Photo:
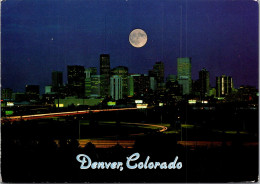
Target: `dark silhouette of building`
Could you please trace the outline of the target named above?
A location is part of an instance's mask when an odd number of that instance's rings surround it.
[[[40,86],[38,85],[26,85],[25,92],[26,96],[29,101],[34,100],[39,100],[39,98]]]
[[[68,95],[71,96],[84,97],[85,93],[85,70],[84,66],[72,65],[74,66],[67,66],[67,70],[68,84]]]
[[[243,101],[258,101],[257,99],[258,93],[258,89],[257,91],[256,87],[245,85],[241,85],[243,86],[240,86],[238,90],[237,95],[238,100]]]
[[[1,100],[8,100],[12,99],[12,93],[13,93],[12,89],[8,88],[3,88],[5,89],[1,89]]]
[[[209,71],[208,71],[204,68],[200,71],[199,72],[199,77],[200,93],[202,97],[204,97],[209,95],[209,89],[210,85],[209,78]]]
[[[170,75],[167,77],[166,86],[166,100],[169,105],[170,103],[176,101],[174,100],[178,99],[178,97],[182,96],[182,85],[179,85],[176,79],[176,76],[172,75]]]
[[[128,68],[124,66],[120,66],[113,68],[111,71],[111,75],[116,75],[121,77],[122,79],[122,96],[125,97],[129,94],[127,94],[128,90],[128,79],[127,81],[128,77]]]
[[[200,80],[199,79],[197,80],[192,80],[192,94],[198,97],[198,96],[202,96],[201,95]]]
[[[64,86],[63,85],[63,73],[60,71],[53,71],[52,74],[52,92],[58,92],[60,87]]]
[[[163,90],[164,88],[164,63],[160,61],[161,62],[156,62],[153,67],[153,69],[149,71],[149,75],[150,77],[154,77],[156,81],[157,85],[157,90]]]
[[[150,77],[148,75],[142,74],[132,74],[134,75],[130,75],[130,77],[133,81],[132,83],[133,87],[129,86],[130,90],[132,87],[134,95],[134,96],[139,97],[145,96],[148,92],[150,88]]]
[[[217,77],[216,78],[216,96],[219,97],[224,97],[232,93],[233,86],[233,82],[232,77],[224,75]]]
[[[103,75],[104,77],[102,84],[103,84],[103,88],[101,92],[101,96],[109,96],[110,90],[110,58],[109,54],[101,54],[100,57],[100,75]]]

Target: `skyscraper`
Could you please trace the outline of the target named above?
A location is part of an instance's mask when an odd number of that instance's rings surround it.
[[[133,74],[129,76],[129,90],[127,91],[132,92],[129,94],[132,94],[137,97],[141,97],[146,95],[148,92],[150,88],[150,77],[148,75],[142,74]]]
[[[216,96],[219,97],[225,97],[227,95],[231,94],[233,87],[233,82],[232,77],[224,75],[221,76],[217,77],[216,78]]]
[[[101,75],[97,75],[97,68],[95,67],[89,67],[91,68],[86,68],[85,71],[85,97],[89,97],[94,94],[97,96],[100,96],[100,86],[98,86],[98,83],[102,83],[100,82],[100,78],[103,78],[99,76]],[[92,89],[92,85],[94,85],[93,87]],[[92,81],[93,80],[95,81]]]
[[[52,74],[52,90],[53,92],[57,92],[60,87],[63,86],[63,73],[60,71],[53,71]]]
[[[104,77],[102,84],[103,82],[103,89],[101,93],[101,96],[108,96],[110,92],[109,87],[110,89],[110,58],[109,54],[101,54],[100,57],[100,75],[103,75]]]
[[[149,75],[150,77],[154,77],[155,81],[156,79],[157,86],[157,90],[162,90],[164,86],[164,63],[160,61],[161,62],[156,62],[153,67],[153,69],[149,71]]]
[[[209,78],[209,73],[204,67],[199,73],[199,80],[200,92],[201,96],[203,96],[204,97],[209,95],[209,89],[210,85]]]
[[[128,94],[127,95],[128,81],[127,82],[128,74],[128,68],[124,66],[120,66],[113,68],[111,71],[111,75],[116,75],[121,77],[122,79],[122,93],[123,97],[127,96]]]
[[[192,84],[191,75],[191,58],[187,57],[183,58],[177,58],[177,79],[179,84],[183,86],[183,95],[187,95],[191,93]]]
[[[104,76],[102,75],[91,75],[91,88],[90,97],[100,97],[101,95],[102,90],[103,92],[103,88],[102,81],[104,81]]]
[[[74,66],[67,66],[67,70],[68,84],[68,94],[71,96],[84,97],[85,93],[85,70],[84,66],[72,65]]]
[[[122,77],[117,75],[112,75],[114,76],[110,77],[110,93],[111,97],[115,100],[118,100],[123,98],[122,89],[123,89],[122,86]]]

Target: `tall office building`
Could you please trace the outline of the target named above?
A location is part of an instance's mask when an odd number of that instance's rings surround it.
[[[209,81],[209,71],[208,71],[204,68],[200,71],[199,72],[199,80],[200,92],[201,96],[203,96],[204,97],[209,95],[210,82]]]
[[[150,89],[154,91],[155,91],[157,87],[157,83],[154,77],[150,77]]]
[[[111,71],[111,75],[116,75],[121,77],[122,79],[122,93],[123,97],[126,97],[128,94],[127,87],[128,89],[128,68],[124,66],[120,66],[113,68]]]
[[[122,81],[122,77],[117,75],[112,75],[114,76],[110,77],[110,93],[111,97],[115,100],[118,100],[123,98],[123,90]]]
[[[72,65],[74,66],[67,66],[67,70],[68,84],[68,95],[72,96],[76,96],[81,98],[84,97],[85,93],[85,70],[84,66]]]
[[[97,75],[97,68],[95,67],[89,67],[91,68],[86,68],[85,71],[85,97],[90,97],[92,93],[90,92],[92,92],[91,85],[91,78],[92,80],[91,76],[96,75]]]
[[[226,97],[224,96],[228,95],[232,93],[233,86],[233,82],[232,77],[224,75],[217,77],[216,78],[216,96],[219,97]]]
[[[102,84],[103,82],[103,91],[101,93],[102,96],[108,96],[110,92],[110,63],[110,58],[109,54],[101,54],[100,57],[100,75],[103,75],[104,77]]]
[[[156,62],[153,67],[153,69],[149,71],[149,75],[150,77],[154,77],[155,81],[156,79],[157,86],[157,90],[162,90],[164,86],[164,63],[160,61],[161,62]]]
[[[182,88],[183,90],[183,95],[187,95],[191,93],[192,84],[191,75],[191,58],[187,57],[183,58],[177,58],[177,79],[179,84],[183,86]]]
[[[131,96],[133,95],[138,97],[145,96],[148,92],[150,88],[150,77],[148,75],[142,74],[133,74],[129,76],[128,81],[129,86],[128,87],[128,92],[130,95]]]
[[[52,90],[55,91],[60,87],[63,86],[63,73],[60,71],[53,71],[52,74]]]
[[[134,96],[134,82],[133,77],[134,76],[130,75],[128,77],[128,91],[127,89],[128,93],[128,97],[130,97]]]
[[[91,85],[90,95],[88,96],[92,97],[96,97],[95,98],[103,96],[101,94],[101,93],[103,90],[102,80],[103,82],[104,80],[104,76],[102,75],[91,75],[91,83],[90,87]]]

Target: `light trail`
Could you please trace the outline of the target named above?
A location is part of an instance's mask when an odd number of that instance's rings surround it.
[[[135,140],[101,140],[85,139],[80,139],[79,141],[78,139],[79,145],[81,148],[85,147],[86,144],[90,142],[95,145],[96,148],[109,148],[117,145],[118,144],[124,148],[133,148],[135,143]]]
[[[149,126],[161,128],[162,129],[158,131],[160,132],[163,132],[167,130],[167,127],[165,126],[153,124],[149,124],[139,123],[129,123],[123,122],[123,124],[132,124],[136,125]]]
[[[64,112],[52,113],[38,114],[30,115],[16,116],[4,117],[0,119],[3,121],[16,121],[25,120],[38,119],[54,117],[65,116],[77,115],[82,114],[86,114],[91,112],[95,113],[100,112],[117,111],[130,110],[135,110],[138,108],[121,108],[117,109],[108,109],[92,110],[88,110],[74,111]]]

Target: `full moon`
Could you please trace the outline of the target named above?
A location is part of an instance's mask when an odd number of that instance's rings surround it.
[[[129,41],[132,46],[138,48],[143,47],[147,42],[147,34],[141,29],[135,29],[130,33],[129,37]]]

